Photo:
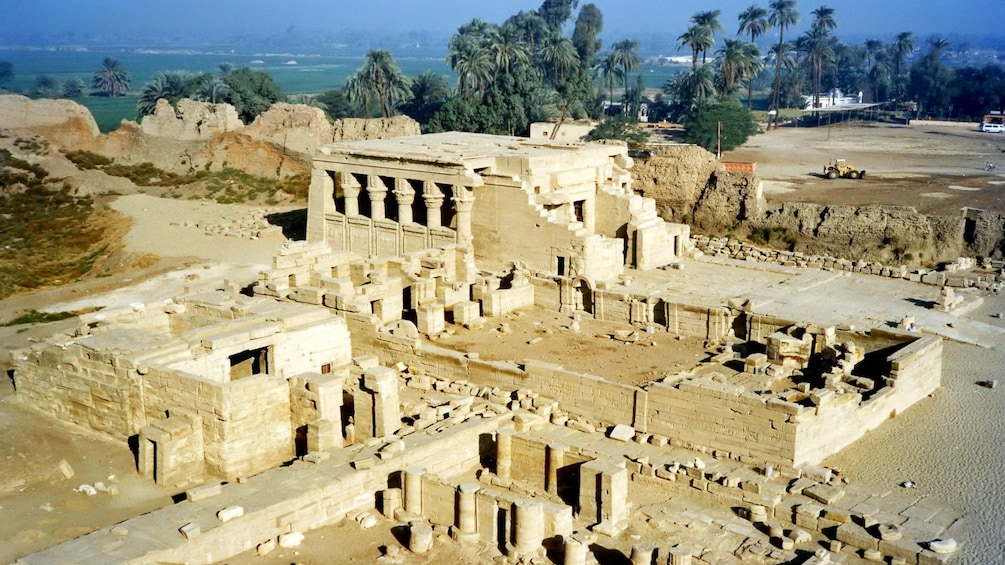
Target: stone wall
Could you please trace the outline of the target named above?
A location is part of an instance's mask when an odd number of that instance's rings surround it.
[[[637,159],[632,172],[634,189],[645,196],[655,198],[660,215],[666,220],[688,223],[696,230],[709,234],[735,233],[748,234],[757,229],[785,230],[784,241],[774,244],[794,247],[795,251],[811,254],[913,264],[949,261],[961,256],[1001,258],[1005,252],[1005,215],[983,210],[967,210],[959,217],[925,215],[910,207],[878,206],[846,206],[793,202],[768,204],[760,194],[759,179],[750,172],[729,170],[710,153],[697,146],[672,146],[648,158]]]
[[[796,429],[794,462],[798,465],[803,463],[816,464],[828,456],[855,442],[865,434],[934,392],[941,385],[943,342],[938,336],[928,336],[907,343],[913,336],[902,332],[873,329],[871,334],[880,339],[892,339],[904,344],[888,355],[885,362],[889,364],[886,386],[865,400],[858,394],[846,394],[833,397],[817,406],[813,418],[802,419]]]
[[[63,148],[73,148],[90,141],[99,135],[99,129],[93,117],[87,108],[70,100],[32,99],[19,95],[0,95],[0,128],[32,132]]]

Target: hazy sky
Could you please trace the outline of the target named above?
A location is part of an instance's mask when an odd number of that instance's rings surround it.
[[[516,11],[536,9],[541,0],[366,0],[350,2],[333,0],[0,0],[0,44],[34,33],[47,37],[68,32],[106,36],[122,29],[129,35],[199,36],[206,39],[229,37],[237,33],[281,34],[291,26],[308,31],[324,29],[368,29],[448,31],[475,17],[497,24]],[[912,31],[921,38],[932,34],[972,33],[985,35],[1001,33],[990,14],[1003,12],[1001,0],[832,0],[827,2],[800,0],[797,5],[803,19],[797,29],[805,29],[812,10],[824,3],[836,9],[839,34],[891,34],[902,31]],[[604,13],[605,33],[629,38],[634,33],[666,32],[678,35],[686,26],[688,18],[699,10],[722,9],[721,19],[729,35],[736,32],[736,15],[752,2],[766,7],[768,0],[592,0]]]

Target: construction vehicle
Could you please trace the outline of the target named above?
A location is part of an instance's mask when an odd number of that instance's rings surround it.
[[[860,170],[849,164],[843,159],[831,160],[828,165],[824,167],[824,176],[829,179],[844,178],[855,179],[864,178],[866,174],[866,170]]]

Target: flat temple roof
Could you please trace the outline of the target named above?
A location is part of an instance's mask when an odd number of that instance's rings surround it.
[[[342,142],[322,145],[318,151],[323,161],[325,155],[351,155],[410,160],[431,160],[462,165],[469,161],[490,158],[515,158],[522,159],[551,157],[572,152],[599,153],[610,156],[628,152],[625,146],[573,141],[565,141],[461,132],[446,132],[388,139]]]

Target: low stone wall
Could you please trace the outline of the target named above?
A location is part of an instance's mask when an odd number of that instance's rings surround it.
[[[354,468],[345,460],[310,463],[299,462],[290,467],[270,470],[243,482],[227,484],[218,495],[198,501],[189,500],[140,516],[17,560],[18,565],[58,563],[130,563],[137,564],[176,563],[207,564],[220,562],[264,543],[273,543],[283,534],[301,532],[336,523],[352,513],[375,508],[375,493],[387,488],[389,476],[409,467],[422,467],[429,473],[450,476],[472,470],[479,462],[480,436],[495,432],[503,417],[475,419],[455,426],[450,434],[431,436],[416,433],[404,439],[406,449],[393,459],[373,459],[374,447],[365,452],[356,451],[356,460],[366,459],[372,463],[371,468]],[[225,522],[217,518],[217,511],[232,506],[242,506],[243,515]],[[178,529],[188,524],[196,527],[190,539],[182,535]]]
[[[937,336],[925,336],[908,343],[885,358],[890,370],[884,387],[864,401],[859,394],[832,395],[820,402],[812,412],[812,417],[800,418],[795,429],[795,452],[793,458],[795,464],[815,464],[858,440],[866,433],[933,393],[941,385],[943,341]],[[878,337],[898,339],[903,343],[913,338],[912,334],[875,329],[870,332]]]
[[[767,263],[793,267],[812,268],[828,271],[845,271],[891,278],[898,278],[937,286],[972,287],[982,290],[1000,290],[1005,279],[1000,261],[991,262],[991,268],[999,272],[965,272],[958,266],[962,263],[973,264],[973,260],[962,258],[947,265],[947,271],[933,271],[922,269],[909,270],[906,265],[887,265],[877,262],[862,260],[850,260],[845,258],[765,248],[728,238],[710,238],[706,236],[696,236],[691,239],[697,250],[712,257],[728,258],[756,263]]]

